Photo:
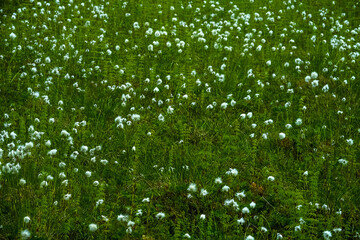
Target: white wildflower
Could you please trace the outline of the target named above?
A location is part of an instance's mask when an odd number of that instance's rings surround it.
[[[29,216],[25,216],[24,218],[24,222],[27,223],[31,222],[30,221],[30,217]]]
[[[123,221],[124,222],[128,221],[128,215],[123,215],[121,214],[117,216],[117,220],[119,221]]]
[[[196,192],[197,188],[195,183],[191,183],[188,188],[187,190],[189,191]]]
[[[102,204],[103,204],[104,200],[103,199],[99,199],[96,203],[96,207],[97,207]]]
[[[222,179],[219,177],[215,179],[215,183],[217,184],[221,184],[222,183]]]
[[[13,33],[13,32],[9,35],[11,39],[15,39],[17,37],[15,33]]]
[[[48,186],[48,182],[44,180],[44,181],[41,182],[40,185],[41,188],[46,187]]]
[[[302,124],[302,119],[300,118],[298,118],[295,122],[296,125],[298,126]]]
[[[70,199],[71,198],[71,194],[65,194],[64,196],[64,200],[66,200],[66,201]]]
[[[279,133],[279,136],[280,140],[284,139],[286,137],[285,133]]]
[[[165,213],[161,212],[160,211],[157,215],[156,213],[156,218],[159,219],[163,219],[165,217]]]
[[[327,84],[323,86],[322,91],[326,93],[326,91],[327,93],[329,89],[329,85]]]
[[[237,223],[243,225],[245,223],[245,219],[243,218],[239,219],[238,218]]]
[[[231,168],[226,172],[227,175],[231,175],[230,174],[234,176],[237,176],[238,174],[238,170],[234,168],[235,169]]]
[[[51,149],[53,150],[50,150],[47,154],[51,156],[52,156],[56,155],[57,151],[56,149]]]
[[[89,231],[94,232],[98,229],[97,225],[93,223],[91,224],[89,224]]]
[[[51,141],[49,140],[48,139],[45,143],[46,148],[47,147],[50,147],[51,145]]]
[[[318,73],[316,72],[312,72],[311,75],[312,80],[313,79],[317,79],[318,77]]]
[[[208,194],[207,190],[203,189],[201,189],[201,193],[199,193],[203,196],[206,196]]]
[[[164,122],[164,117],[161,113],[160,115],[159,113],[158,120]]]
[[[244,192],[244,191],[240,192],[239,192],[235,194],[236,197],[240,200],[242,199],[240,198],[245,198],[246,196]]]
[[[245,207],[242,209],[242,213],[245,214],[251,213],[250,212],[249,208]]]
[[[19,182],[20,185],[25,185],[26,184],[26,180],[22,178],[21,178]]]
[[[345,165],[349,162],[348,161],[344,159],[340,159],[337,161],[343,165]]]
[[[28,239],[31,235],[30,231],[26,229],[27,230],[23,230],[21,233],[21,238],[24,239]]]
[[[253,239],[255,238],[250,235],[249,235],[244,239],[247,240],[255,240]]]
[[[332,233],[329,231],[324,231],[323,234],[324,239],[328,240],[332,237]]]
[[[354,144],[354,141],[351,139],[347,139],[346,141],[349,146],[350,144],[350,146]]]
[[[185,235],[184,233],[184,238],[186,238],[190,239],[191,237],[187,232]]]
[[[317,87],[319,84],[319,80],[315,80],[313,81],[312,81],[311,85],[312,83],[312,87]]]
[[[229,104],[225,102],[221,104],[221,108],[224,109],[226,109],[228,105]]]

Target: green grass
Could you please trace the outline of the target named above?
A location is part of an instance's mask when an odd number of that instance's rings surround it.
[[[49,1],[7,1],[1,4],[0,100],[0,239],[184,239],[189,235],[193,239],[280,239],[326,239],[323,231],[330,231],[333,239],[352,239],[360,237],[360,150],[359,52],[360,46],[360,4],[356,1],[263,1],[257,0],[217,1],[129,1],[125,8],[124,1]],[[196,192],[188,188],[191,182],[196,184]],[[88,226],[93,223],[98,227],[93,233]],[[132,119],[133,114],[140,114],[140,120]],[[53,149],[58,151],[52,156],[48,153]],[[155,31],[164,31],[158,38]],[[279,138],[280,133],[286,134],[284,139]],[[141,28],[133,28],[136,21]],[[157,213],[165,213],[162,219]],[[301,118],[302,124],[295,124]]]

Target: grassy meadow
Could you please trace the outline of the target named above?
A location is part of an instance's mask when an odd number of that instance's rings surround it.
[[[220,0],[216,1],[160,0],[2,0],[0,6],[0,239],[140,239],[144,240],[173,239],[358,239],[360,235],[360,2],[353,0]]]

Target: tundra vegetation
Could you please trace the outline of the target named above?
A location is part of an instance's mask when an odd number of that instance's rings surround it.
[[[351,239],[360,238],[360,17],[360,2],[355,0],[217,0],[136,0],[24,0],[3,0],[0,4],[0,231],[0,239],[144,239]]]

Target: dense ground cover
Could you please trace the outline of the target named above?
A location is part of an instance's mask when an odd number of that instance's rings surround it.
[[[360,95],[360,3],[356,1],[294,1],[227,0],[215,1],[146,0],[136,1],[110,0],[87,0],[15,1],[5,0],[1,4],[0,94],[0,239],[9,239],[259,239],[347,239],[360,238]]]

